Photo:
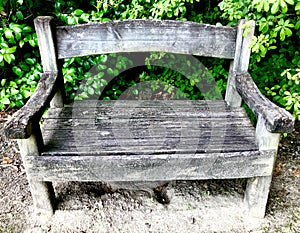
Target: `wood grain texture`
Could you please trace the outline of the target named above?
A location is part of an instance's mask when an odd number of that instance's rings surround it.
[[[243,108],[231,108],[223,101],[210,102],[202,101],[190,101],[188,106],[184,105],[187,101],[168,101],[100,101],[96,104],[90,101],[81,101],[71,106],[67,106],[63,109],[51,109],[45,117],[43,127],[43,135],[46,147],[42,155],[54,155],[79,154],[83,152],[107,155],[153,154],[164,153],[168,154],[177,153],[188,153],[258,151],[258,147],[255,141],[255,132]],[[76,107],[77,105],[86,107]]]
[[[189,54],[202,56],[226,58],[231,59],[234,57],[235,48],[236,28],[232,27],[215,26],[185,21],[178,21],[166,20],[162,21],[156,20],[126,20],[122,21],[112,21],[101,23],[94,23],[72,26],[57,27],[56,36],[57,38],[58,58],[65,58],[83,56],[95,54],[122,52],[135,52],[158,51],[173,53]]]
[[[273,153],[260,155],[259,151],[249,151],[247,152],[225,153],[179,154],[174,154],[170,155],[166,154],[150,155],[138,156],[140,155],[122,156],[107,156],[97,155],[94,153],[90,155],[82,153],[82,155],[72,156],[30,156],[26,158],[25,163],[28,168],[28,174],[30,178],[45,181],[137,181],[157,181],[155,180],[165,181],[187,179],[218,179],[237,178],[270,175],[273,169],[271,162]]]
[[[294,125],[294,119],[292,115],[284,109],[277,106],[268,99],[263,95],[261,93],[249,73],[236,73],[236,83],[237,89],[239,93],[250,108],[257,116],[262,116],[265,121],[266,127],[268,131],[273,133],[278,132],[276,133],[285,132],[292,132]]]
[[[22,108],[14,114],[10,120],[6,123],[5,128],[5,133],[7,138],[14,139],[24,139],[29,138],[33,131],[33,125],[39,121],[46,108],[49,104],[50,101],[53,97],[57,88],[56,82],[57,80],[57,72],[46,72],[41,75],[40,80],[34,93],[32,96]]]
[[[43,68],[44,73],[45,72],[56,72],[58,71],[57,66],[57,58],[55,50],[54,40],[52,32],[51,22],[54,18],[50,16],[40,16],[36,18],[35,18],[34,22],[38,40],[39,45],[39,49],[41,56]]]
[[[225,95],[225,99],[230,106],[238,107],[241,106],[242,99],[238,92],[236,88],[236,80],[235,72],[247,72],[250,58],[250,54],[251,50],[250,48],[250,44],[254,35],[255,27],[255,22],[252,20],[248,21],[243,19],[238,22],[237,27],[237,34],[236,41],[235,56],[233,61],[231,62],[229,72],[226,91]]]
[[[247,185],[244,198],[244,202],[248,213],[249,214],[255,217],[262,218],[264,217],[271,183],[272,179],[272,175],[269,176],[255,177],[251,179],[248,179]],[[264,118],[260,114],[256,127],[256,138],[259,148],[259,149],[262,154],[268,152],[273,151],[273,160],[274,161],[270,160],[270,164],[274,166],[276,158],[280,137],[280,133],[272,133],[267,130]]]
[[[260,218],[264,218],[269,192],[270,187],[272,179],[271,175],[267,176],[259,176],[248,179],[247,185],[244,197],[244,202],[246,209],[246,215],[250,215],[251,217]]]

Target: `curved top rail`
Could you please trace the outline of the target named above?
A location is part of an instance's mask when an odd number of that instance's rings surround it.
[[[217,26],[202,24],[186,21],[164,20],[145,20],[142,19],[138,20],[110,21],[102,23],[91,23],[72,26],[58,26],[56,29],[57,45],[58,59],[106,53],[129,52],[146,52],[150,51],[165,52],[224,58],[233,59],[235,51],[237,28],[235,27]]]

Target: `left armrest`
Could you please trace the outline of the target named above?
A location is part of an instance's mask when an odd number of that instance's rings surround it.
[[[12,139],[24,139],[29,138],[32,133],[33,129],[33,124],[38,124],[40,120],[42,115],[53,97],[57,88],[57,72],[46,72],[41,75],[40,80],[34,93],[24,106],[14,114],[10,120],[5,124],[5,133],[7,138]]]
[[[262,94],[257,87],[249,73],[236,73],[236,88],[238,92],[242,98],[249,107],[257,116],[261,115],[265,121],[267,130],[273,133],[286,132],[292,132],[294,125],[294,118],[289,112],[284,109],[279,107],[273,103]]]

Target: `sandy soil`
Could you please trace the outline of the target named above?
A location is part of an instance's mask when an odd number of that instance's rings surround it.
[[[26,177],[16,142],[6,140],[3,133],[3,125],[9,115],[3,112],[0,115],[0,232],[90,232],[218,232],[300,232],[300,125],[298,121],[294,134],[282,139],[277,160],[265,219],[261,220],[247,218],[243,218],[242,200],[245,180],[187,181],[179,181],[169,184],[167,191],[172,198],[170,204],[162,204],[158,202],[157,196],[150,190],[132,190],[132,185],[123,185],[122,189],[116,190],[117,186],[112,189],[109,185],[100,183],[87,183],[71,182],[55,184],[56,195],[59,202],[57,210],[53,218],[44,224],[40,224],[33,214],[32,200]]]

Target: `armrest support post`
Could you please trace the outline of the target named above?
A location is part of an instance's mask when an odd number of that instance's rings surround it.
[[[17,139],[21,155],[24,159],[25,156],[35,156],[40,155],[41,151],[42,152],[44,144],[40,128],[38,121],[33,127],[32,132],[32,133],[29,138],[25,139]]]
[[[278,146],[280,138],[280,133],[272,133],[268,131],[266,127],[265,122],[262,116],[258,116],[258,119],[256,127],[256,138],[259,148],[260,151],[265,150],[275,150],[275,153],[277,153]]]

